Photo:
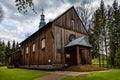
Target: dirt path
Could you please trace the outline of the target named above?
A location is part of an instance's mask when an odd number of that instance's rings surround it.
[[[88,74],[88,72],[76,72],[62,71],[56,71],[54,72],[50,72],[50,75],[49,75],[35,79],[36,80],[60,80],[65,76],[76,76]]]
[[[60,80],[65,76],[61,74],[51,74],[40,78],[34,79],[37,80]]]
[[[89,74],[91,72],[78,72],[66,71],[57,71],[53,72],[49,72],[52,74],[56,74],[68,76],[77,76]]]
[[[85,75],[93,72],[79,72],[65,71],[55,71],[51,72],[48,72],[51,74],[49,75],[35,79],[36,80],[60,80],[65,76],[76,76]],[[96,72],[107,72],[111,70],[106,70],[104,71],[93,71]]]

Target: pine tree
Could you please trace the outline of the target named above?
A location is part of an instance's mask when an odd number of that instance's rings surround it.
[[[115,57],[115,65],[120,68],[120,46],[116,52]]]
[[[113,28],[112,30],[113,27],[112,26],[113,15],[112,17],[113,13],[112,15],[112,7],[109,5],[108,4],[107,11],[107,21],[108,35],[108,39],[109,43],[108,41],[108,46],[109,54],[108,52],[109,57],[106,59],[108,59],[107,63],[110,64],[111,64],[112,60],[111,59],[112,54],[111,56],[112,50],[114,48],[111,48],[115,46],[112,44],[112,39],[113,41],[114,37],[112,33]]]
[[[16,49],[16,45],[15,40],[13,40],[12,47],[12,51],[13,53]]]
[[[101,50],[100,48],[101,51],[100,51],[102,55],[103,65],[104,67],[104,53],[102,52],[105,52],[106,54],[106,58],[107,60],[107,31],[108,33],[107,26],[107,11],[104,5],[104,1],[102,0],[101,1],[100,6],[99,10],[100,8],[99,12],[100,11],[99,17],[100,21],[100,25],[99,23],[100,27],[100,44],[101,42],[100,46]]]
[[[91,49],[93,49],[92,52],[93,54],[98,56],[99,58],[99,66],[101,66],[100,51],[99,53],[100,49],[100,31],[101,33],[100,29],[101,31],[100,26],[100,18],[99,20],[100,15],[100,11],[101,10],[97,9],[94,14],[92,20],[93,18],[92,22],[92,26],[93,26],[91,29],[90,34],[90,38],[89,36],[90,40],[90,44],[91,43],[93,48]]]
[[[4,45],[1,41],[0,39],[0,65],[4,65],[5,63],[5,49]]]
[[[119,26],[120,28],[120,10],[118,4],[119,3],[115,0],[114,0],[113,4],[111,8],[111,13],[112,13],[111,17],[112,15],[111,23],[109,23],[109,40],[110,44],[109,42],[110,46],[109,44],[110,48],[110,58],[109,56],[110,60],[110,64],[114,66],[115,66],[115,58],[116,50],[117,52],[119,45],[120,47],[120,31],[119,33],[120,29]]]
[[[19,47],[19,43],[17,41],[16,47],[16,51]]]
[[[8,41],[6,46],[5,53],[5,63],[7,64],[8,59],[8,55],[12,54],[11,53],[11,46],[10,41]]]

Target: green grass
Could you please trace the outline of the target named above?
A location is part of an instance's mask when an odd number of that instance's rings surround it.
[[[16,69],[18,68],[9,69],[6,67],[0,67],[0,80],[34,80],[36,78],[41,77],[47,75],[48,75],[48,73],[43,71],[32,70],[24,69]]]
[[[92,64],[99,64],[99,58],[95,58],[93,59],[92,60]],[[106,59],[104,57],[104,64],[106,64]],[[101,59],[101,64],[103,64],[103,61]]]
[[[94,72],[87,75],[74,77],[71,76],[67,76],[62,79],[63,80],[120,80],[120,69],[113,69],[112,71],[108,72]]]

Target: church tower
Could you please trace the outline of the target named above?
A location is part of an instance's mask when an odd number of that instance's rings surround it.
[[[44,10],[42,8],[42,12],[40,21],[39,25],[39,29],[43,27],[45,24],[46,26],[45,17],[45,16],[43,12]]]

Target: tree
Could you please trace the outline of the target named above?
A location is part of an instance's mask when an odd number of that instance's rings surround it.
[[[92,52],[95,56],[96,54],[98,58],[99,56],[99,66],[101,66],[100,51],[99,53],[100,49],[100,31],[101,33],[100,29],[101,31],[100,26],[100,21],[99,16],[100,18],[100,12],[99,7],[95,12],[92,17],[92,21],[91,19],[92,22],[92,26],[94,26],[89,29],[90,31],[89,30],[90,34],[90,35],[89,39],[92,46]],[[93,57],[94,57],[94,56],[93,55]]]
[[[112,16],[108,18],[110,18],[109,22],[111,23],[108,23],[108,25],[109,31],[108,29],[109,33],[109,44],[110,50],[109,63],[114,66],[115,66],[115,56],[116,52],[120,46],[120,7],[118,6],[118,2],[115,0],[114,0],[113,4],[111,8],[109,8],[109,11],[111,11],[111,14],[108,15]]]
[[[32,33],[29,32],[25,33],[25,38],[28,38],[31,34]]]
[[[108,4],[107,11],[107,21],[108,35],[108,52],[109,50],[108,55],[110,56],[106,59],[108,59],[107,63],[110,64],[111,64],[112,60],[111,59],[111,52],[113,48],[111,47],[114,47],[112,43],[111,45],[112,41],[113,38],[111,37],[114,35],[111,34],[112,28],[112,19],[113,21],[112,12],[112,7],[109,5]]]
[[[106,54],[106,60],[107,62],[107,46],[108,48],[107,43],[107,31],[108,33],[107,26],[107,10],[104,5],[104,1],[102,0],[101,1],[99,9],[100,15],[99,13],[100,25],[99,23],[100,27],[100,44],[101,42],[100,46],[101,50],[100,48],[101,52],[102,55],[103,53],[102,57],[103,63],[103,67],[104,65],[104,53],[102,52],[105,52]]]
[[[17,8],[19,12],[27,13],[28,12],[28,8],[32,10],[35,14],[36,12],[34,9],[34,5],[33,0],[15,0],[15,3]]]
[[[0,7],[0,23],[2,21],[4,17],[4,13],[1,6]]]
[[[93,47],[93,51],[92,51],[95,56],[96,54],[98,58],[99,56],[99,63],[101,67],[101,58],[103,61],[102,60],[103,64],[104,67],[104,49],[105,47],[106,56],[107,58],[107,26],[106,28],[107,24],[107,20],[106,15],[107,17],[107,11],[104,5],[104,1],[102,0],[101,1],[100,6],[95,12],[92,18],[92,26],[91,24],[92,27],[89,32],[90,32],[90,43],[91,43]],[[102,55],[102,59],[101,57]]]
[[[16,49],[15,39],[14,41],[13,39],[12,47],[12,51],[13,53]]]
[[[79,15],[79,16],[81,19],[86,28],[88,29],[89,24],[90,22],[90,18],[94,11],[91,5],[91,4],[90,0],[88,3],[87,1],[89,0],[83,0],[80,5],[79,4],[76,8],[77,12]]]
[[[8,41],[6,46],[5,55],[5,63],[7,64],[8,59],[8,55],[12,54],[11,53],[11,46],[10,41]]]
[[[5,48],[0,39],[0,65],[4,65],[5,63]]]
[[[19,43],[17,41],[16,47],[16,51],[19,47]]]
[[[115,65],[120,68],[120,46],[116,52],[115,57]]]

